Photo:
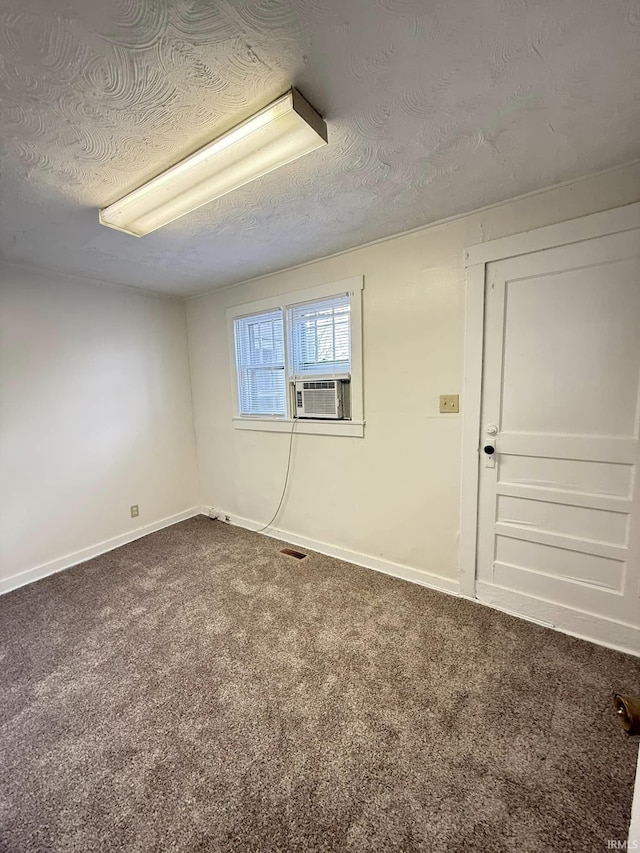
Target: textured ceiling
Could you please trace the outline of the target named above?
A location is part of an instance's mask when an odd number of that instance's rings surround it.
[[[210,0],[0,0],[1,214],[0,252],[6,260],[177,294],[192,294],[311,259],[640,157],[640,2],[619,0]],[[99,226],[96,209],[120,197],[282,93],[293,83],[328,121],[330,145],[140,240]]]

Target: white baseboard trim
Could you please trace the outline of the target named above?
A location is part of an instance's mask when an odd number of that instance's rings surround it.
[[[530,595],[526,595],[487,583],[477,582],[475,601],[492,608],[571,636],[624,653],[640,657],[640,627],[618,622],[589,613],[570,608]],[[558,623],[567,626],[558,628]]]
[[[270,527],[267,531],[261,531],[264,535],[284,541],[295,546],[313,551],[424,586],[433,589],[455,595],[459,593],[458,581],[394,562],[316,540],[277,528]],[[220,514],[229,517],[229,524],[257,532],[265,525],[256,521],[221,511]],[[203,506],[200,511],[205,515],[209,515],[209,506]]]
[[[203,509],[197,505],[176,514],[142,526],[128,532],[32,568],[0,581],[0,595],[64,570],[80,563],[107,552],[166,527],[195,516],[200,515]]]

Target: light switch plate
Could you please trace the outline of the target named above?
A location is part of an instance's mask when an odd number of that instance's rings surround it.
[[[453,395],[440,395],[440,402],[439,409],[440,413],[459,413],[459,397],[458,393]]]

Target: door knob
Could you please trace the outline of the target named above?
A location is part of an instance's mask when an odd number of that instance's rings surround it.
[[[486,444],[483,449],[485,454],[489,455],[490,456],[494,454],[495,452],[495,447],[490,444]]]

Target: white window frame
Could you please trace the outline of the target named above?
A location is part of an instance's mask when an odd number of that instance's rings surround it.
[[[306,289],[286,293],[260,300],[231,307],[226,310],[231,385],[233,406],[233,425],[236,429],[266,432],[291,432],[295,425],[295,434],[308,434],[364,437],[362,317],[362,291],[364,287],[364,276],[356,276],[350,278]],[[351,420],[300,419],[291,417],[291,396],[289,392],[290,380],[287,347],[287,330],[285,325],[285,376],[287,384],[287,417],[240,415],[239,406],[234,332],[234,321],[238,318],[280,308],[285,316],[287,308],[298,304],[327,298],[348,292],[350,297],[351,325],[351,367],[350,390]]]

